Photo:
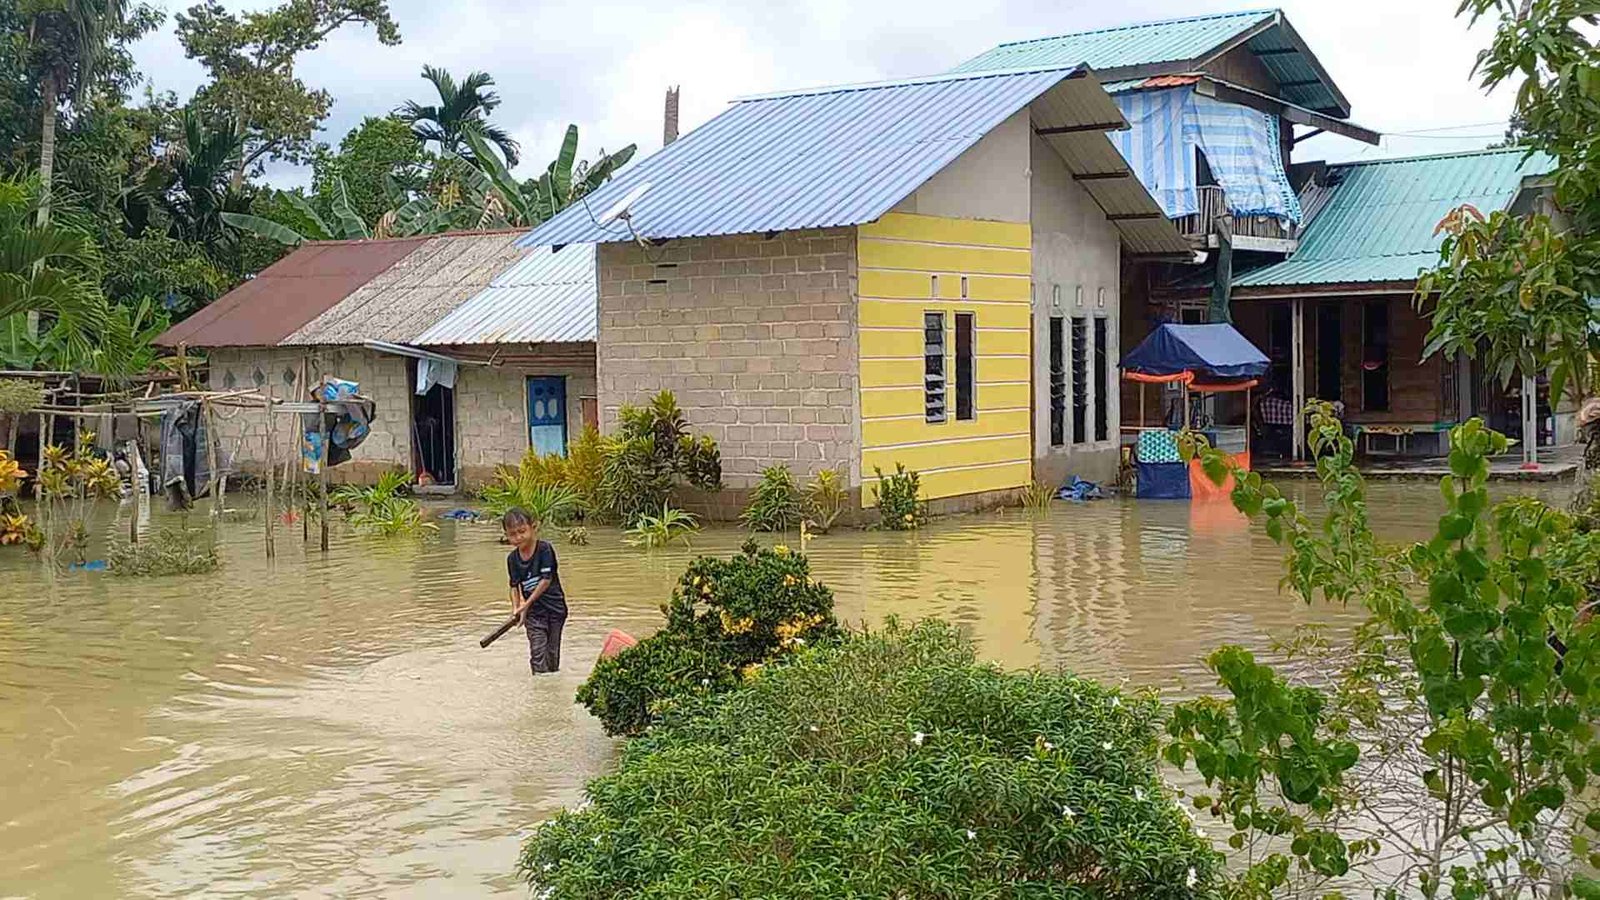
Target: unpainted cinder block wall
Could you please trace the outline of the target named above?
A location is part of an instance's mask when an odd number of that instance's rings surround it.
[[[675,241],[649,250],[632,243],[602,244],[599,253],[600,305],[598,398],[603,430],[614,428],[621,404],[643,402],[660,390],[672,390],[694,428],[715,438],[722,451],[726,490],[720,504],[731,511],[766,466],[785,463],[802,479],[828,468],[840,469],[854,486],[860,482],[855,339],[855,237],[853,227]]]

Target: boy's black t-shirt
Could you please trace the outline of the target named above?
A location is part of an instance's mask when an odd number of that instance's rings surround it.
[[[541,580],[548,578],[552,583],[528,611],[529,616],[564,619],[568,612],[559,576],[558,563],[553,546],[548,541],[538,540],[531,558],[524,560],[518,549],[513,548],[507,559],[509,582],[511,586],[520,588],[524,600],[531,595]]]

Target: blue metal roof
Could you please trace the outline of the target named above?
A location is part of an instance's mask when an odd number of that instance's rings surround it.
[[[1485,213],[1507,208],[1522,190],[1525,177],[1550,172],[1554,162],[1541,154],[1527,160],[1522,149],[1493,150],[1348,163],[1328,167],[1334,193],[1301,234],[1298,250],[1289,259],[1233,277],[1235,288],[1317,284],[1408,281],[1437,264],[1442,235],[1434,233],[1437,225],[1450,210],[1469,203]]]
[[[1137,23],[1044,38],[1002,44],[956,67],[955,72],[987,71],[1026,66],[1083,63],[1098,71],[1171,62],[1185,62],[1197,59],[1276,14],[1275,10],[1259,9],[1239,12]]]
[[[1218,52],[1248,35],[1248,47],[1275,81],[1282,85],[1275,96],[1297,105],[1341,116],[1349,115],[1349,103],[1279,9],[1253,10],[1141,23],[1003,44],[957,66],[953,72],[978,72],[1020,67],[1082,63],[1116,78],[1196,71]],[[1133,82],[1107,83],[1108,93],[1134,88]]]
[[[878,219],[999,124],[1077,71],[1075,66],[935,77],[890,83],[825,88],[738,101],[709,122],[626,169],[581,202],[566,209],[521,240],[524,246],[620,241],[638,237],[661,239],[854,225]],[[597,221],[642,184],[650,186],[629,205],[630,223]],[[1085,122],[1119,121],[1120,115],[1107,96],[1095,87],[1099,102],[1090,112],[1103,117]]]
[[[488,285],[419,335],[413,342],[420,345],[518,343],[566,343],[595,341],[597,333],[597,280],[594,245],[580,243],[555,252],[548,247],[539,247],[493,279]]]

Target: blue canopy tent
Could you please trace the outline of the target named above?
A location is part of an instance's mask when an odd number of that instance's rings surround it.
[[[1120,361],[1124,379],[1140,383],[1140,427],[1136,451],[1138,498],[1188,499],[1192,496],[1190,472],[1177,453],[1175,435],[1166,429],[1145,429],[1144,383],[1180,383],[1183,391],[1183,424],[1190,424],[1189,391],[1213,392],[1242,391],[1246,392],[1243,459],[1249,465],[1250,391],[1269,366],[1269,359],[1230,324],[1183,325],[1163,323]]]

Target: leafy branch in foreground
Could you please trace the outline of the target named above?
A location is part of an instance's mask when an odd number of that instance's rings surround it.
[[[1200,804],[1233,824],[1230,845],[1246,854],[1234,894],[1258,898],[1336,878],[1391,896],[1474,898],[1554,897],[1600,890],[1582,871],[1600,816],[1584,792],[1600,770],[1600,632],[1588,613],[1595,555],[1568,515],[1529,497],[1489,505],[1489,457],[1505,451],[1507,440],[1475,418],[1451,432],[1450,474],[1440,481],[1444,508],[1433,538],[1406,548],[1381,546],[1368,526],[1362,480],[1352,463],[1353,447],[1328,403],[1313,403],[1308,410],[1326,514],[1315,526],[1296,504],[1254,473],[1235,471],[1234,506],[1265,523],[1268,535],[1286,550],[1286,584],[1306,602],[1359,603],[1368,614],[1360,629],[1319,666],[1272,668],[1239,647],[1224,647],[1207,659],[1228,695],[1178,704],[1169,725],[1168,761],[1193,764],[1218,795]],[[1190,436],[1184,447],[1219,484],[1232,466],[1229,458]]]

